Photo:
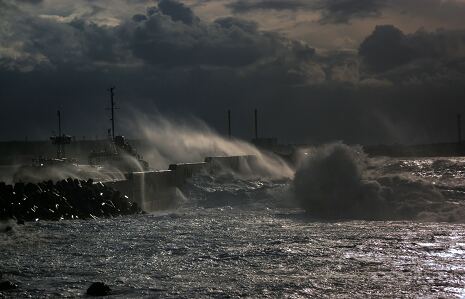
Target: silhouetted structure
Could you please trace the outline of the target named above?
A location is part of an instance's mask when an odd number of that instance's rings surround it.
[[[57,173],[65,172],[70,173],[75,173],[78,171],[76,159],[65,158],[65,145],[69,145],[73,137],[62,133],[61,122],[61,113],[59,109],[57,112],[58,122],[58,134],[49,138],[56,147],[56,158],[42,157],[43,152],[38,156],[32,157],[32,163],[22,165],[14,172],[13,179],[15,182],[28,181],[35,181],[37,178],[50,179],[55,177]],[[31,143],[28,147],[34,148],[36,146]]]
[[[124,136],[115,136],[114,141],[110,143],[110,148],[106,148],[102,151],[93,151],[89,156],[89,164],[94,165],[100,165],[118,169],[119,170],[124,172],[137,171],[143,171],[148,170],[149,166],[147,162],[143,160],[142,156],[140,156],[134,148],[125,140]]]
[[[461,118],[461,114],[458,114],[457,117],[457,127],[458,141],[459,146],[462,142],[462,129]]]
[[[61,125],[61,114],[60,110],[57,111],[58,123],[58,135],[50,137],[50,140],[51,138],[53,144],[57,146],[57,159],[61,159],[65,157],[65,146],[66,144],[70,144],[71,142],[72,137],[64,134],[62,134]]]
[[[231,110],[228,110],[228,135],[230,139],[231,137]]]
[[[114,92],[115,86],[109,89],[111,100],[111,122],[112,128],[110,137],[110,131],[108,134],[111,140],[104,150],[98,151],[92,151],[89,156],[89,164],[97,166],[105,166],[112,170],[116,169],[123,172],[140,171],[148,170],[149,166],[148,164],[126,140],[123,136],[115,136],[115,119],[114,110],[116,109],[114,99]]]
[[[270,150],[272,151],[276,149],[278,145],[278,141],[276,137],[271,137],[267,138],[259,137],[258,130],[258,111],[256,108],[254,111],[254,128],[255,138],[252,139],[252,142],[254,145],[263,149]]]
[[[115,121],[114,110],[118,108],[115,107],[114,98],[114,91],[115,87],[112,87],[107,90],[110,92],[111,106],[110,105],[111,113],[111,117],[112,131],[112,140],[116,139],[115,138]]]
[[[256,108],[254,111],[254,123],[255,137],[256,141],[258,138],[258,111]]]

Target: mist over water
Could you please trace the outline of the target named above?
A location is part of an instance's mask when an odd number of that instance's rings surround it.
[[[17,167],[14,173],[9,176],[5,177],[5,183],[9,184],[21,181],[22,182],[27,182],[35,183],[50,180],[55,181],[64,180],[70,178],[82,180],[87,180],[90,178],[105,182],[105,181],[124,180],[125,178],[123,171],[115,167],[106,167],[104,168],[96,166],[96,167],[88,165],[75,165],[72,164],[64,166],[49,166],[37,168],[27,166],[25,167]],[[133,160],[134,166],[139,167],[139,163]]]

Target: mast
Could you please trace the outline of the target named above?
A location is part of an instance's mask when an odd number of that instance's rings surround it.
[[[65,146],[66,144],[70,144],[71,140],[71,136],[66,135],[62,133],[61,122],[61,111],[57,109],[58,127],[58,134],[49,138],[53,141],[51,142],[57,146],[57,158],[60,159],[65,157]]]
[[[461,114],[457,114],[457,128],[458,140],[457,140],[459,145],[463,144],[462,143],[462,127]]]
[[[254,111],[254,123],[255,127],[254,125],[255,131],[255,139],[258,139],[258,111],[256,108]]]
[[[61,114],[60,110],[57,110],[58,124],[58,136],[61,136],[62,135],[61,130]]]
[[[57,157],[58,159],[62,158],[63,155],[64,157],[64,147],[61,141],[62,136],[61,127],[61,114],[60,110],[57,110],[58,124],[58,139],[59,137],[57,144]]]
[[[115,87],[112,87],[107,90],[110,92],[111,104],[111,117],[112,133],[112,139],[114,142],[115,138],[115,122],[114,111],[116,108],[115,109],[114,96],[114,91]]]
[[[231,110],[228,110],[228,135],[230,139],[231,137]]]

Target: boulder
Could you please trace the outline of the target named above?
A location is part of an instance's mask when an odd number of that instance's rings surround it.
[[[87,290],[87,295],[94,296],[105,296],[110,294],[111,290],[109,286],[102,282],[94,282]]]
[[[1,281],[0,284],[0,291],[3,291],[15,289],[17,288],[17,285],[9,281]]]

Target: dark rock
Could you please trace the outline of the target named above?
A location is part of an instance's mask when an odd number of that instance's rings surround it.
[[[116,190],[100,182],[95,184],[92,180],[82,181],[75,179],[69,179],[56,182],[55,184],[51,181],[46,181],[35,184],[30,183],[26,184],[22,183],[18,183],[13,186],[0,182],[0,219],[14,219],[18,224],[22,224],[26,221],[35,221],[36,219],[49,220],[76,219],[86,219],[98,217],[112,217],[118,215],[123,215],[141,213],[140,208],[136,205],[129,202],[128,198]],[[0,228],[1,232],[5,228]]]
[[[87,295],[94,296],[105,296],[110,294],[111,290],[109,286],[104,283],[100,282],[94,282],[87,290]]]
[[[18,287],[17,285],[9,281],[1,281],[0,284],[0,291],[3,291],[15,289]]]

